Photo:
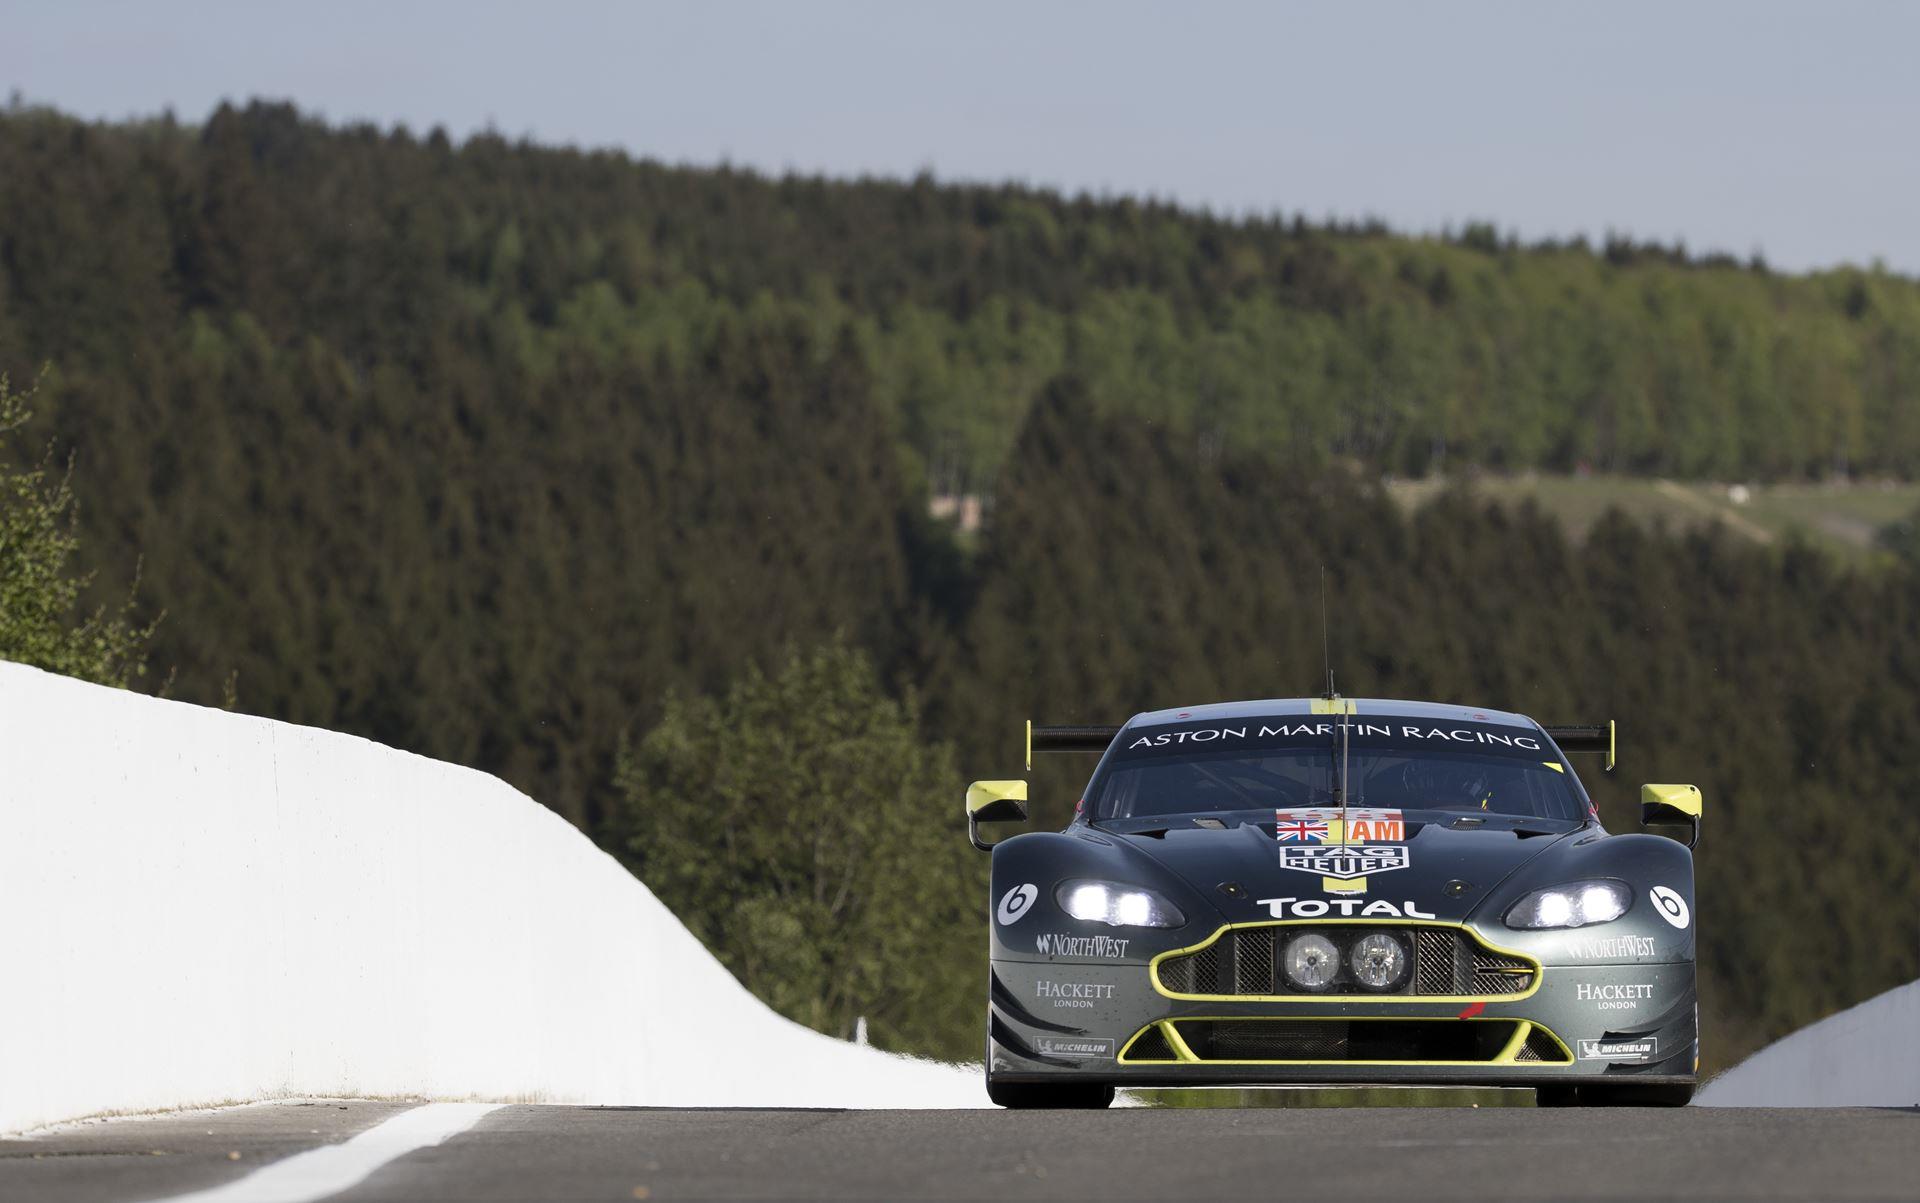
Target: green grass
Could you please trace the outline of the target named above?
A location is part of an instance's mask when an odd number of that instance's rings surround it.
[[[1920,508],[1920,484],[1888,481],[1746,486],[1749,496],[1743,505],[1732,500],[1731,486],[1603,475],[1581,476],[1524,475],[1511,477],[1479,476],[1469,483],[1475,495],[1514,505],[1529,498],[1576,536],[1581,535],[1609,509],[1617,508],[1638,521],[1663,523],[1676,531],[1721,522],[1731,533],[1762,543],[1777,543],[1795,534],[1849,562],[1869,562],[1885,556],[1873,543],[1878,530]],[[1388,486],[1390,494],[1410,509],[1432,498],[1448,482],[1437,480],[1395,481]]]

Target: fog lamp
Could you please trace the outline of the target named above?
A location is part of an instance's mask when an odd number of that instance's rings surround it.
[[[1290,985],[1304,992],[1321,992],[1331,985],[1339,967],[1339,952],[1328,938],[1315,932],[1294,937],[1286,946],[1283,958],[1283,971]]]
[[[1410,962],[1405,944],[1394,936],[1384,932],[1372,932],[1355,941],[1349,953],[1349,966],[1356,980],[1367,990],[1382,992],[1396,988],[1404,981]]]

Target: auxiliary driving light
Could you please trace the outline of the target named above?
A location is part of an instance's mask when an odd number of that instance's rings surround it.
[[[1400,939],[1384,932],[1372,932],[1355,941],[1349,953],[1349,966],[1356,980],[1366,989],[1378,992],[1388,991],[1400,985],[1407,973],[1409,961],[1406,946]]]
[[[1291,985],[1305,992],[1320,992],[1330,987],[1339,967],[1339,954],[1332,941],[1323,935],[1308,933],[1296,937],[1286,945],[1283,960],[1284,974]]]

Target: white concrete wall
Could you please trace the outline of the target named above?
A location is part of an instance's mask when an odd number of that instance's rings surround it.
[[[0,661],[0,1132],[82,1115],[300,1095],[384,1095],[659,1105],[984,1106],[978,1071],[909,1061],[821,1036],[775,1015],[746,993],[644,886],[559,817],[493,777],[343,735],[111,690]]]
[[[1919,981],[1894,989],[1781,1039],[1709,1082],[1696,1099],[1700,1105],[1807,1107],[1836,1106],[1920,1106],[1920,985]]]

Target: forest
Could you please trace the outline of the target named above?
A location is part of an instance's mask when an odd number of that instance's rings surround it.
[[[15,387],[0,419],[1,502],[72,562],[71,587],[0,618],[0,654],[177,697],[351,732],[504,775],[626,861],[765,999],[841,1036],[866,1017],[876,1044],[977,1057],[984,869],[957,816],[966,779],[1018,773],[1022,720],[1109,722],[1172,703],[1316,692],[1324,680],[1319,582],[1328,580],[1331,657],[1343,693],[1469,701],[1560,722],[1620,720],[1621,771],[1588,776],[1609,827],[1630,830],[1640,780],[1695,781],[1710,806],[1700,863],[1709,1066],[1920,973],[1911,850],[1920,838],[1920,575],[1904,561],[1849,568],[1790,540],[1772,547],[1606,517],[1577,542],[1543,514],[1450,492],[1408,515],[1381,488],[1392,475],[1536,468],[1751,480],[1914,474],[1920,465],[1920,282],[1872,269],[1800,275],[1633,242],[1519,245],[1482,225],[1436,239],[1282,217],[1231,220],[1142,201],[935,182],[768,177],[506,141],[327,124],[262,102],[209,117],[96,125],[19,104],[0,115],[0,365]],[[1063,822],[1087,767],[1068,760],[1036,764],[1037,822]],[[985,524],[969,534],[928,516],[934,494],[981,496]],[[56,608],[113,653],[80,654],[44,620]]]

